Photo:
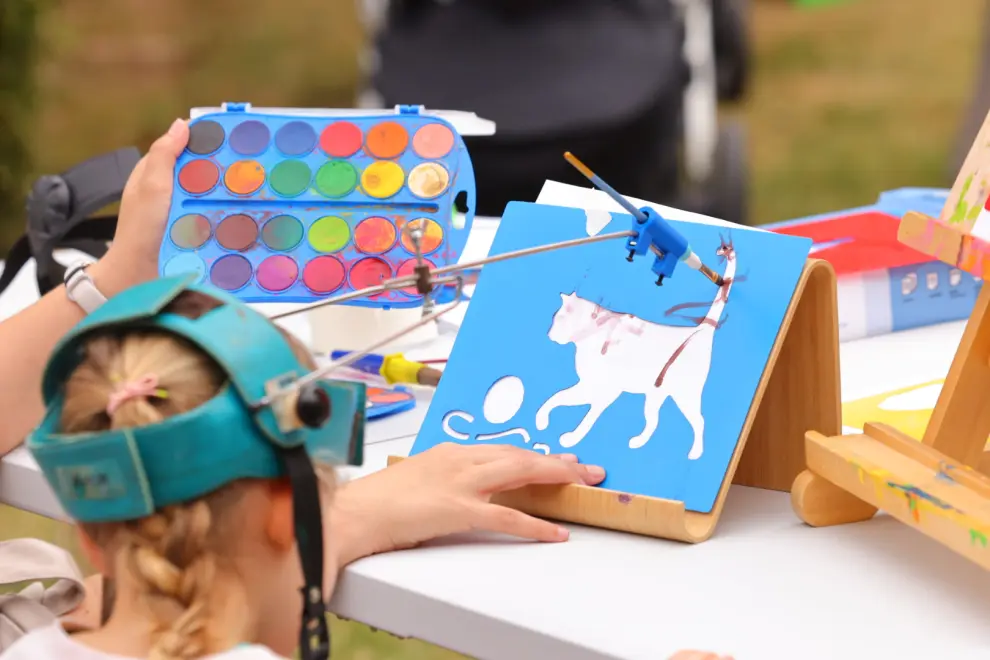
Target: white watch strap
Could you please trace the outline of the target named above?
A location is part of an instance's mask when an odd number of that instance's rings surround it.
[[[98,289],[86,270],[90,263],[80,263],[71,267],[66,271],[65,280],[66,291],[69,299],[74,302],[87,314],[91,313],[101,306],[107,299]]]

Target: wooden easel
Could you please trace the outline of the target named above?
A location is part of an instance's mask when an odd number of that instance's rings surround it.
[[[806,434],[807,470],[796,479],[792,489],[792,502],[799,517],[810,526],[827,526],[867,520],[880,509],[990,570],[990,479],[980,472],[990,427],[990,287],[984,285],[978,297],[924,435],[920,442],[887,425],[867,424],[863,434],[842,436],[813,431]],[[912,212],[902,218],[898,236],[902,242],[979,277],[990,272],[990,245],[969,233],[977,216],[968,212],[974,203],[983,206],[985,199],[972,199],[981,179],[990,175],[990,119],[988,115],[939,219]]]
[[[836,279],[831,264],[812,258],[804,268],[758,387],[738,443],[711,513],[686,512],[683,502],[621,493],[616,491],[577,485],[555,486],[531,486],[497,496],[496,502],[541,517],[692,543],[704,542],[714,533],[731,483],[786,492],[805,465],[803,437],[808,428],[828,429],[836,435],[841,428]],[[403,459],[390,456],[389,464]]]

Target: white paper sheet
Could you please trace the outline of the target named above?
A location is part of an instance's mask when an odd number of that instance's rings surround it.
[[[535,203],[555,206],[577,208],[587,211],[599,210],[626,213],[623,208],[605,193],[597,189],[575,186],[554,181],[547,179]],[[710,225],[725,226],[734,230],[767,231],[758,228],[739,225],[704,215],[685,211],[627,196],[626,198],[638,208],[647,206],[657,211],[666,219]]]

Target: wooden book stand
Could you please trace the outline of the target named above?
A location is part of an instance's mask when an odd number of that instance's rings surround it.
[[[990,570],[990,554],[986,545],[990,531],[990,478],[979,472],[990,428],[990,405],[986,404],[990,385],[990,287],[984,286],[981,290],[924,435],[920,442],[886,425],[866,424],[863,434],[841,436],[813,430],[806,435],[807,470],[796,479],[792,489],[792,502],[799,517],[810,526],[827,526],[867,520],[880,509]],[[898,238],[904,243],[979,277],[990,272],[990,244],[970,233],[987,198],[985,177],[990,173],[990,119],[989,115],[939,219],[908,212],[901,221]],[[969,192],[975,192],[976,199],[968,199]]]
[[[813,258],[807,262],[779,332],[712,511],[708,513],[687,512],[683,502],[623,493],[606,489],[576,485],[556,486],[531,486],[497,496],[496,502],[541,517],[692,543],[704,542],[714,533],[731,483],[786,492],[805,465],[803,437],[808,428],[822,428],[836,435],[841,428],[836,279],[831,264]],[[403,459],[390,456],[389,464]]]

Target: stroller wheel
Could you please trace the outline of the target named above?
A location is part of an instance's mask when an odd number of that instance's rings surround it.
[[[749,33],[748,28],[749,0],[712,0],[713,35],[717,77],[718,96],[721,101],[730,102],[737,101],[743,97],[748,86],[750,70]]]

